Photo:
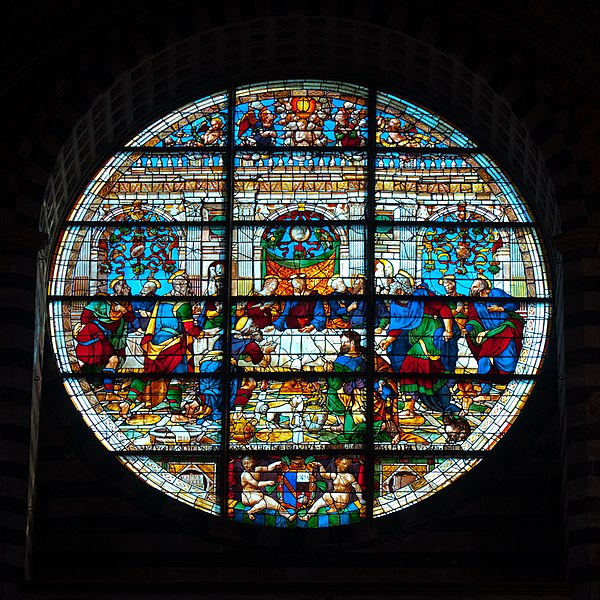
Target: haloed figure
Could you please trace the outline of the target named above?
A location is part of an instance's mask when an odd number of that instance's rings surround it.
[[[236,316],[248,316],[259,329],[272,326],[274,321],[279,315],[281,311],[281,302],[271,297],[276,295],[279,286],[280,278],[274,275],[269,275],[265,277],[263,289],[255,293],[255,296],[262,296],[264,299],[249,300],[245,306],[241,306]]]
[[[524,320],[517,312],[519,304],[510,295],[502,290],[492,287],[488,279],[482,276],[474,280],[469,294],[475,298],[486,299],[488,301],[469,301],[466,317],[466,324],[462,332],[465,336],[470,349],[478,364],[478,375],[500,375],[514,373],[522,347]],[[488,381],[481,381],[481,395],[473,399],[476,401],[489,400],[492,384]]]
[[[309,333],[316,330],[320,331],[324,328],[326,319],[323,302],[317,299],[315,291],[308,288],[306,275],[301,273],[290,276],[294,296],[307,296],[311,299],[294,299],[286,301],[281,316],[272,324],[280,331],[288,329],[294,329],[302,333]]]
[[[144,298],[133,301],[132,305],[136,318],[134,322],[134,328],[145,332],[149,324],[151,315],[156,302],[157,291],[161,286],[160,282],[154,279],[148,279],[141,288],[140,293]]]
[[[341,341],[338,355],[333,362],[325,361],[324,370],[341,374],[337,377],[328,378],[327,409],[330,415],[336,418],[336,424],[332,426],[332,431],[341,432],[346,428],[348,434],[356,422],[364,420],[365,384],[364,373],[366,369],[365,349],[361,344],[361,335],[357,332],[351,330],[343,332],[340,337]],[[358,373],[355,378],[344,377],[341,373]]]
[[[112,297],[101,295],[86,305],[81,314],[81,321],[75,330],[76,347],[75,351],[78,359],[82,365],[82,372],[105,374],[104,385],[106,399],[115,400],[119,399],[114,393],[114,375],[125,359],[125,350],[127,342],[127,330],[129,325],[133,323],[135,316],[130,302],[125,297],[131,295],[131,289],[122,275],[111,281],[110,287],[114,293]]]
[[[194,338],[211,337],[219,334],[219,329],[203,329],[195,324],[191,304],[185,297],[191,296],[191,285],[187,273],[181,269],[168,278],[173,290],[158,301],[154,307],[149,323],[141,343],[141,347],[144,353],[144,371],[148,374],[155,374],[162,377],[149,381],[137,379],[131,384],[127,399],[120,404],[120,413],[123,417],[127,415],[133,403],[141,400],[140,396],[146,391],[149,397],[143,399],[152,406],[163,400],[167,401],[173,413],[172,420],[188,420],[185,416],[180,414],[182,391],[182,384],[165,374],[189,373],[193,371],[193,342]],[[146,383],[151,383],[150,389],[146,390]]]

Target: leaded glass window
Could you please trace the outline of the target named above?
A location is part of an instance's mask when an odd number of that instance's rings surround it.
[[[527,206],[508,177],[477,143],[442,118],[405,99],[348,84],[322,81],[278,81],[223,91],[184,106],[152,124],[112,155],[79,196],[66,220],[54,254],[49,289],[50,334],[64,384],[76,408],[103,445],[142,480],[182,502],[225,519],[277,527],[312,528],[356,523],[398,511],[429,497],[478,464],[509,429],[531,392],[545,355],[552,299],[540,236]]]

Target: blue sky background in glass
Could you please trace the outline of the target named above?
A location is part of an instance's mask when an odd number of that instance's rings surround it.
[[[434,132],[434,136],[448,146],[455,146],[469,148],[476,146],[475,142],[452,125],[434,113],[431,112],[418,105],[390,94],[383,94],[379,93],[377,97],[377,104],[379,108],[378,115],[389,118],[390,114],[405,115],[408,119],[421,123]]]
[[[199,132],[198,136],[192,135],[192,126],[197,129],[209,124],[212,118],[222,119],[224,132],[228,129],[227,120],[227,92],[221,92],[192,102],[180,108],[157,120],[128,142],[124,146],[164,146],[165,139],[173,143],[168,145],[188,145],[190,141],[204,146],[211,145],[224,145],[226,137],[220,138],[218,142],[207,144],[201,141],[198,137],[204,132]]]
[[[237,90],[235,117],[236,124],[235,135],[236,143],[246,145],[250,148],[289,146],[341,146],[346,147],[365,146],[368,128],[366,114],[367,109],[366,90],[357,87],[345,86],[341,88],[336,85],[317,81],[307,81],[301,82],[285,81],[259,85]],[[270,113],[274,116],[274,120],[269,117],[269,126],[277,135],[271,142],[257,131],[264,127],[263,117]],[[342,130],[352,129],[352,134],[342,135]],[[307,134],[299,132],[303,121]]]

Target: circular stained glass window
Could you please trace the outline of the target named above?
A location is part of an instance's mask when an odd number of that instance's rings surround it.
[[[530,211],[505,173],[470,138],[438,116],[402,98],[343,83],[319,81],[275,81],[221,92],[191,103],[153,123],[112,155],[75,201],[54,252],[49,289],[50,326],[54,350],[67,391],[79,412],[103,445],[142,480],[182,502],[225,519],[275,527],[312,528],[351,524],[399,511],[431,496],[476,465],[507,431],[528,398],[545,355],[551,304],[545,258]]]

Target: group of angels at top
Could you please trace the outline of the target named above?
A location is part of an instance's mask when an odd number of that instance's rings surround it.
[[[299,97],[277,100],[269,106],[257,101],[249,103],[247,112],[238,120],[237,135],[241,145],[250,146],[260,149],[269,148],[277,145],[277,138],[281,137],[280,145],[288,146],[305,147],[309,146],[316,147],[337,143],[343,147],[357,147],[366,145],[366,111],[350,101],[346,101],[340,106],[335,106],[325,98]]]
[[[235,127],[235,140],[238,145],[261,150],[277,146],[292,147],[319,147],[338,145],[344,148],[358,148],[366,146],[368,126],[366,105],[359,100],[330,98],[325,95],[295,95],[291,93],[273,99],[244,101],[236,107]],[[227,139],[227,115],[222,111],[207,113],[173,132],[163,140],[164,146],[224,146]],[[417,126],[415,120],[405,115],[401,116],[379,112],[376,118],[376,143],[385,147],[397,147],[429,144],[435,141]]]

